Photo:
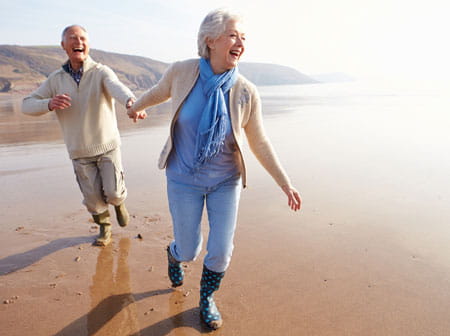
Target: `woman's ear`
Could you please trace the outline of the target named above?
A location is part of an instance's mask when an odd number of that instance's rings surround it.
[[[207,37],[206,40],[206,44],[208,47],[208,48],[212,50],[215,49],[215,40],[211,39],[213,38]]]

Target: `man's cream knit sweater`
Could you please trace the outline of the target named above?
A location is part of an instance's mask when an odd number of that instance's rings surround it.
[[[59,94],[68,94],[71,98],[71,107],[61,110],[55,110],[60,124],[69,155],[71,159],[96,156],[107,152],[120,146],[120,137],[114,105],[114,98],[124,105],[130,98],[134,98],[133,94],[126,86],[121,83],[113,71],[108,67],[94,61],[89,56],[83,63],[83,75],[79,87],[70,74],[61,68],[50,74],[46,81],[35,91],[23,99],[22,112],[28,115],[38,116],[49,112],[48,104],[52,97]]]

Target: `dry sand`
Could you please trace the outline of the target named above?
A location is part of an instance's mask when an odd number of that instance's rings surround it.
[[[384,151],[381,159],[374,148],[368,153],[366,145],[337,130],[348,129],[345,118],[330,120],[330,116],[272,116],[266,119],[266,127],[287,171],[302,194],[304,204],[301,213],[292,213],[288,209],[284,195],[253,158],[249,158],[249,188],[243,192],[233,260],[216,298],[226,323],[211,335],[448,335],[450,331],[450,268],[448,190],[439,184],[441,173],[425,165],[411,169],[391,161],[398,151]],[[156,161],[167,133],[166,126],[155,126],[135,131],[123,131],[123,154],[129,197],[127,203],[133,218],[129,227],[121,228],[113,222],[113,243],[105,248],[91,246],[97,231],[82,203],[63,143],[51,142],[0,147],[1,222],[0,227],[0,335],[197,335],[209,332],[199,323],[197,303],[202,257],[187,266],[185,285],[175,290],[170,288],[166,272],[165,247],[171,239],[171,223],[166,201],[164,173],[156,168]],[[401,156],[412,158],[415,154],[402,151]]]

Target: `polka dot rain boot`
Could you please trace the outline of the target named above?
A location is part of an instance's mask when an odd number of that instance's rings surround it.
[[[178,287],[182,285],[183,283],[184,275],[184,271],[181,263],[176,260],[172,255],[170,251],[170,247],[168,246],[167,245],[168,266],[168,274],[170,279],[172,283],[172,287]]]
[[[214,292],[218,290],[220,285],[221,281],[225,274],[225,272],[214,272],[210,270],[204,265],[201,281],[200,296],[200,315],[202,320],[209,328],[213,329],[217,329],[221,327],[223,323],[221,315],[217,308],[213,298]]]

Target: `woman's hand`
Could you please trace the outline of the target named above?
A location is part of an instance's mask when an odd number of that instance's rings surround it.
[[[288,206],[294,211],[300,210],[302,201],[300,196],[297,190],[293,187],[289,185],[284,185],[280,188],[284,191],[288,198]]]

